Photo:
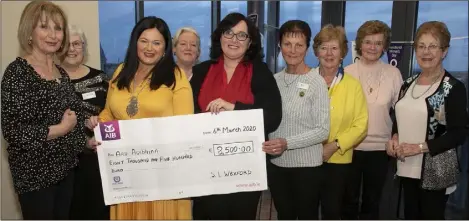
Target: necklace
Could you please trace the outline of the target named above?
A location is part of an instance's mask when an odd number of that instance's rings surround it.
[[[284,79],[283,78],[285,85],[287,88],[297,80],[302,74],[294,73],[291,75],[297,75],[292,82],[288,83],[286,79],[286,75],[288,74],[285,68]],[[307,69],[307,66],[306,67]]]
[[[42,78],[48,81],[55,81],[58,85],[59,83],[60,85],[62,76],[60,72],[55,66],[55,64],[52,65],[54,65],[52,71],[51,70],[50,74],[46,74],[38,72],[35,68],[36,67],[37,69],[41,69],[41,67],[42,66],[30,63],[29,64],[38,75]]]
[[[383,76],[384,68],[383,65],[378,73],[380,74],[373,73],[370,75],[371,74],[366,74],[366,78],[367,76],[365,83],[362,79],[362,75],[364,75],[365,74],[360,71],[360,61],[358,61],[357,64],[357,72],[360,83],[362,84],[364,88],[363,88],[366,94],[367,99],[368,103],[373,104],[377,101],[381,87],[382,78]],[[376,78],[374,77],[378,74],[378,80],[377,87],[374,87]],[[372,95],[375,95],[374,100],[370,100]]]
[[[51,80],[55,81],[58,84],[62,83],[61,82],[61,76],[60,71],[57,75],[57,71],[53,70],[52,73]],[[40,74],[39,74],[41,77],[47,80],[48,77],[46,76],[48,75]]]
[[[134,116],[138,113],[138,96],[142,91],[145,87],[145,85],[144,85],[148,78],[145,78],[140,85],[142,85],[142,87],[138,93],[136,94],[135,95],[136,88],[135,77],[134,80],[133,91],[129,102],[126,109],[127,115],[132,118]]]
[[[292,82],[288,83],[286,79],[286,77],[287,73],[285,71],[284,78],[284,82],[287,88],[292,84],[298,79],[300,75],[299,74],[295,74],[297,75]],[[294,73],[293,75],[295,75]]]
[[[374,76],[377,74],[370,74],[372,75],[367,74],[366,77],[367,77],[366,80],[365,85],[366,83],[366,90],[365,90],[370,96],[375,90],[378,97],[378,93],[380,88],[381,83],[381,79],[383,75],[383,71],[384,67],[381,67],[378,77],[378,84],[376,89],[376,91],[374,87],[376,78]],[[359,79],[362,82],[361,78],[362,74],[360,71],[360,61],[358,61],[357,64],[357,68]]]
[[[411,97],[415,100],[419,99],[421,97],[429,91],[437,81],[440,78],[441,74],[441,70],[440,72],[430,85],[423,93],[416,97],[414,95],[414,89],[417,84],[417,82],[421,75],[418,76],[413,85],[411,92]]]

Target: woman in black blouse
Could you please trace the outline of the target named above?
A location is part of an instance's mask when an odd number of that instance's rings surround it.
[[[396,116],[393,124],[392,137],[388,142],[386,148],[388,155],[398,159],[396,175],[399,177],[404,194],[404,218],[410,220],[445,220],[445,210],[449,195],[456,190],[460,176],[459,154],[457,150],[459,146],[464,144],[467,136],[467,92],[464,84],[445,69],[443,62],[447,55],[450,45],[451,35],[445,23],[437,21],[428,21],[420,25],[415,34],[414,47],[417,62],[422,72],[406,79],[401,87],[398,100],[395,105]]]
[[[66,72],[54,63],[55,56],[65,54],[68,48],[68,36],[66,16],[60,7],[50,2],[44,1],[32,1],[25,8],[22,14],[18,30],[18,37],[20,45],[25,53],[24,57],[19,57],[7,66],[1,84],[1,123],[3,135],[8,144],[7,150],[9,163],[14,185],[21,207],[23,219],[68,219],[73,190],[74,170],[78,162],[78,154],[84,150],[87,140],[84,131],[84,115],[81,102],[74,93],[74,89]]]
[[[61,58],[62,62],[61,67],[65,69],[75,87],[76,94],[82,99],[84,110],[88,116],[97,116],[105,106],[109,77],[103,72],[83,64],[86,60],[87,50],[86,38],[82,30],[75,26],[69,26],[70,43],[68,53]],[[71,211],[71,219],[82,219],[87,220],[91,219],[98,220],[105,220],[109,219],[109,207],[105,205],[104,200],[100,174],[98,159],[96,152],[90,149],[86,149],[79,155],[79,164],[76,171]],[[87,137],[94,137],[93,131],[86,128]]]

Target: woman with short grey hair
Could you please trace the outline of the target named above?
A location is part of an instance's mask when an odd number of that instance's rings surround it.
[[[108,76],[103,72],[93,68],[85,64],[88,55],[87,50],[87,41],[84,33],[78,26],[72,25],[68,27],[70,35],[68,52],[61,57],[61,66],[68,74],[75,89],[76,94],[82,99],[84,110],[90,116],[98,115],[105,106],[108,84]],[[96,152],[90,149],[85,149],[79,156],[79,162],[75,176],[74,191],[71,210],[71,219],[83,220],[84,219],[94,219],[98,220],[109,219],[109,207],[105,206],[100,175],[98,160]],[[86,129],[86,133],[89,138],[94,136],[93,131]]]
[[[200,45],[201,45],[200,41],[200,37],[196,30],[190,27],[183,27],[178,30],[173,38],[173,52],[176,57],[176,62],[179,68],[183,70],[188,80],[192,79],[192,67],[197,63],[200,56],[201,50]]]

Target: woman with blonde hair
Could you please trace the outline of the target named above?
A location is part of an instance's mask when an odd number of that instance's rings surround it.
[[[200,56],[201,51],[200,44],[200,37],[196,30],[190,27],[183,27],[178,30],[173,38],[173,52],[176,57],[176,63],[178,67],[182,69],[186,75],[187,79],[190,81],[192,77],[192,67],[197,63]]]
[[[1,84],[1,123],[3,135],[8,144],[8,160],[13,180],[14,187],[20,203],[23,219],[40,219],[44,220],[59,219],[69,219],[69,214],[73,191],[74,171],[78,161],[78,155],[82,152],[86,145],[91,149],[94,142],[87,142],[84,130],[85,113],[66,72],[59,66],[54,63],[56,57],[64,55],[68,51],[69,39],[66,15],[60,7],[48,1],[32,1],[23,9],[18,29],[18,39],[24,54],[8,65],[3,76]]]
[[[69,49],[67,53],[61,57],[61,66],[68,74],[75,89],[76,94],[82,99],[82,104],[87,115],[90,116],[98,115],[105,106],[109,77],[103,72],[93,68],[85,64],[88,55],[87,50],[87,41],[84,32],[78,27],[71,24],[68,28],[70,37]],[[79,163],[75,175],[74,192],[72,200],[71,219],[88,219],[104,220],[109,219],[109,207],[105,205],[104,200],[98,160],[96,151],[86,149],[79,155]],[[94,137],[94,132],[88,129],[85,131],[88,137]]]
[[[368,112],[366,100],[362,87],[359,81],[345,72],[341,66],[341,62],[348,52],[347,41],[343,27],[338,26],[326,25],[321,30],[314,38],[313,50],[319,61],[319,67],[315,69],[315,73],[323,77],[328,87],[328,91],[330,102],[330,131],[328,139],[324,142],[323,153],[323,180],[320,194],[320,198],[322,214],[322,219],[341,219],[342,201],[346,186],[350,184],[347,181],[347,176],[352,162],[353,150],[365,137],[367,133],[368,123]]]

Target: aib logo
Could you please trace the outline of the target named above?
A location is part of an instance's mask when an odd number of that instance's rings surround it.
[[[118,121],[109,121],[111,122],[100,123],[100,127],[101,135],[103,141],[110,140],[116,140],[120,139],[120,136],[119,125]]]
[[[114,176],[113,179],[114,183],[120,183],[121,179],[120,176]]]

